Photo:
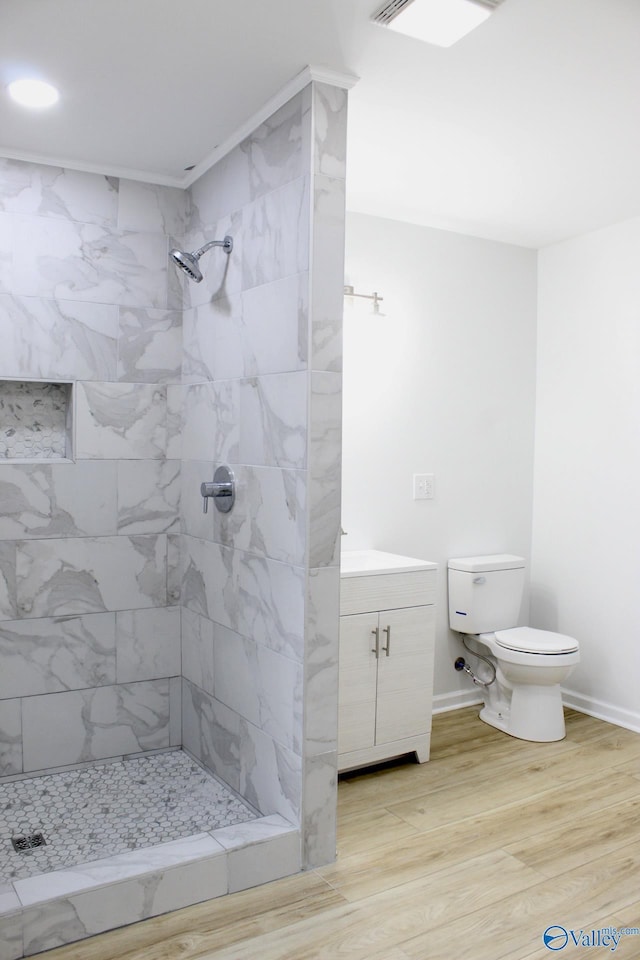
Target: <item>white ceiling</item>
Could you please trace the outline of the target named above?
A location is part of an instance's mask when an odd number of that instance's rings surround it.
[[[380,0],[195,0],[183,5],[172,0],[4,0],[0,5],[0,87],[21,74],[38,72],[60,88],[61,101],[50,113],[24,113],[0,88],[0,154],[174,184],[185,183],[184,167],[201,163],[309,63],[355,74],[361,78],[350,94],[348,208],[535,247],[640,214],[640,0],[506,0],[487,22],[450,49],[435,48],[371,24],[368,17],[381,6]]]

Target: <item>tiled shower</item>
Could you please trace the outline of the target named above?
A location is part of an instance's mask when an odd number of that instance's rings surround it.
[[[148,836],[94,856],[87,845],[80,861],[60,863],[41,850],[25,854],[45,865],[16,880],[0,852],[0,960],[14,960],[93,933],[332,860],[335,852],[335,808],[339,560],[341,372],[346,90],[312,81],[185,191],[18,161],[0,160],[0,823],[10,824],[12,803],[30,811],[3,830],[38,827],[27,784],[51,784],[73,796],[80,777],[90,778],[94,798],[113,781],[110,813],[124,825],[117,795],[133,790],[126,817],[146,816]],[[199,286],[181,278],[167,260],[169,245],[190,249],[229,233],[235,240],[231,256],[215,248],[200,261],[205,278]],[[223,462],[234,470],[238,493],[233,513],[203,512],[198,486]],[[230,813],[229,821],[201,815],[214,796]],[[179,807],[186,825],[180,837],[164,814]],[[150,771],[173,789],[171,802],[151,784]],[[166,834],[152,827],[167,819]]]

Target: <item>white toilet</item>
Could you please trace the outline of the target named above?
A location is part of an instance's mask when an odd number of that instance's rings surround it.
[[[543,742],[561,740],[566,736],[560,685],[580,659],[578,642],[573,638],[560,634],[528,627],[517,627],[525,579],[525,562],[523,558],[506,554],[451,559],[448,564],[449,619],[451,630],[469,635],[480,645],[478,652],[490,660],[496,671],[496,681],[482,687],[486,701],[479,718],[518,739]]]

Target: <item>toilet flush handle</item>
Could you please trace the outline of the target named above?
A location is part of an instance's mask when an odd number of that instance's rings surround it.
[[[485,584],[486,582],[486,577],[482,576],[478,576],[473,579],[473,584],[480,585]]]

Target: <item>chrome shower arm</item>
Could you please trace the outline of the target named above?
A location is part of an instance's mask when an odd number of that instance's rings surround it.
[[[213,247],[218,246],[223,247],[224,251],[228,254],[233,250],[233,241],[232,237],[227,235],[223,240],[213,240],[206,243],[191,255],[197,260],[199,260],[201,256]]]
[[[223,240],[213,240],[206,243],[200,248],[192,253],[186,252],[180,249],[174,248],[169,251],[169,256],[172,262],[192,280],[198,283],[202,281],[203,277],[199,265],[199,260],[203,254],[213,247],[218,246],[222,247],[227,254],[230,254],[233,248],[233,240],[231,236],[227,235]]]

